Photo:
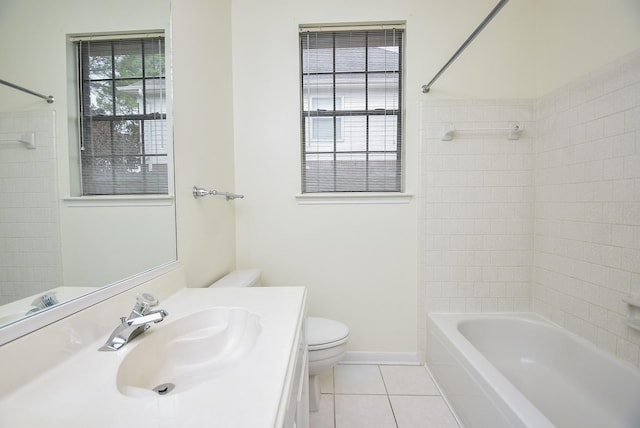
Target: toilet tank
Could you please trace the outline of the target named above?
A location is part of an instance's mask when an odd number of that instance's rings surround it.
[[[212,284],[209,287],[246,287],[259,286],[260,284],[261,271],[258,269],[245,269],[233,271]]]

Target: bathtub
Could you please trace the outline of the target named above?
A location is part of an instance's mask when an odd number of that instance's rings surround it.
[[[601,351],[587,341],[531,313],[521,314],[429,314],[427,329],[427,365],[459,419],[466,428],[529,427],[533,428],[640,427],[640,370]]]

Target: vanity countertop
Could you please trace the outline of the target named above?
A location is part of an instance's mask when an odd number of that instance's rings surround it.
[[[168,317],[118,351],[97,352],[111,332],[105,331],[104,336],[83,347],[64,361],[0,399],[0,427],[87,427],[98,428],[129,427],[133,428],[148,427],[203,427],[240,428],[281,427],[286,409],[286,399],[295,361],[297,335],[304,319],[306,292],[303,287],[257,287],[253,288],[230,288],[182,289],[157,306],[169,312]],[[259,316],[261,331],[252,350],[237,364],[223,370],[218,375],[187,390],[174,394],[133,397],[122,395],[115,384],[119,366],[123,359],[155,331],[184,316],[211,307],[242,307]],[[113,313],[113,324],[115,328],[120,314]]]

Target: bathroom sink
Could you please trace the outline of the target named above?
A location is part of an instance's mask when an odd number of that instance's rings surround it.
[[[117,374],[117,387],[121,393],[128,396],[171,395],[180,393],[221,374],[223,370],[237,364],[252,350],[261,331],[259,316],[243,308],[213,307],[183,317],[168,323],[169,319],[155,326],[136,339],[137,343],[124,358],[120,364]]]

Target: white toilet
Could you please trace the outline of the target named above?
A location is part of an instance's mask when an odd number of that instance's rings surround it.
[[[317,411],[320,395],[318,375],[331,368],[344,357],[349,331],[347,326],[340,322],[328,319],[313,317],[307,317],[306,324],[306,335],[308,346],[309,374],[309,407],[311,411]],[[215,287],[244,287],[259,286],[261,271],[257,269],[247,269],[234,271],[212,284]]]

